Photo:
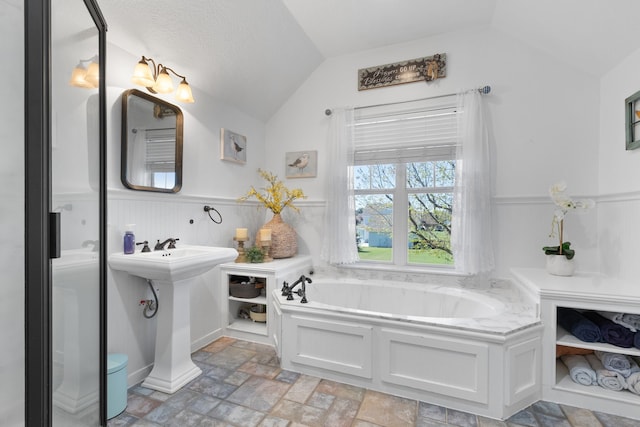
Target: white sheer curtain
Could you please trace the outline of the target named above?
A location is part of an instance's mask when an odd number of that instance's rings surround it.
[[[332,165],[327,176],[327,209],[326,209],[323,246],[321,252],[321,258],[331,264],[350,264],[359,260],[356,242],[354,190],[353,185],[353,158],[354,154],[353,123],[354,112],[352,108],[335,109],[331,117],[328,145],[328,158]]]
[[[130,183],[141,186],[150,186],[151,184],[150,177],[152,176],[147,172],[146,157],[146,130],[142,129],[134,129],[135,133],[134,134],[133,143],[128,144],[128,174]]]
[[[484,117],[482,97],[476,89],[458,94],[457,98],[459,124],[458,122],[459,143],[456,162],[456,176],[452,217],[451,245],[457,270],[466,274],[480,274],[490,272],[494,267],[494,259],[492,238],[491,179],[489,140]]]

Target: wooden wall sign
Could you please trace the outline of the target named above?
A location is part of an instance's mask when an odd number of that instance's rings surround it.
[[[358,91],[377,88],[420,81],[431,81],[441,78],[446,77],[446,53],[440,53],[431,56],[378,66],[360,69],[358,71]]]

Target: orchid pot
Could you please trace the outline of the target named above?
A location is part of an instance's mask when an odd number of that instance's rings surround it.
[[[592,200],[588,199],[580,200],[574,200],[565,194],[566,184],[561,182],[552,186],[549,191],[552,200],[557,208],[554,212],[552,223],[552,228],[549,237],[558,239],[558,245],[554,246],[545,246],[542,248],[546,256],[546,267],[548,272],[553,275],[564,276],[569,276],[573,275],[575,268],[574,262],[575,250],[571,249],[571,243],[564,240],[564,220],[569,211],[585,211],[592,208],[595,204]]]

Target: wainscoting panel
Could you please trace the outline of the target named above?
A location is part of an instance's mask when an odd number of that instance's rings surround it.
[[[302,364],[319,368],[327,369],[365,378],[372,378],[372,327],[363,326],[343,322],[329,321],[294,316],[297,327],[295,332],[296,348],[296,353],[292,356],[291,361],[296,364]]]
[[[484,404],[488,402],[488,386],[489,366],[488,362],[489,346],[482,343],[467,342],[456,339],[451,339],[440,336],[423,334],[411,334],[383,328],[380,332],[381,380],[391,383],[443,394]]]

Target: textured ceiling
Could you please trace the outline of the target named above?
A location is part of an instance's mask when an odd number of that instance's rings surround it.
[[[267,120],[291,94],[324,59],[280,0],[192,0],[186,1],[164,0],[100,0],[99,3],[109,27],[107,35],[109,41],[138,56],[150,56],[186,75],[191,85],[259,119]]]
[[[325,58],[398,43],[471,27],[492,27],[596,76],[602,75],[639,47],[635,22],[640,14],[640,0],[304,0],[193,0],[177,2],[173,0],[98,0],[109,26],[108,40],[137,56],[147,54],[187,75],[192,86],[259,119],[268,120],[287,99]]]
[[[282,0],[305,31],[325,57],[331,57],[366,49],[375,48],[422,38],[435,34],[460,30],[469,27],[487,25],[491,22],[496,0],[320,0]]]

